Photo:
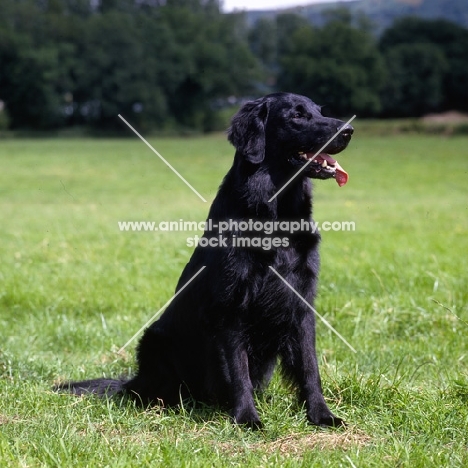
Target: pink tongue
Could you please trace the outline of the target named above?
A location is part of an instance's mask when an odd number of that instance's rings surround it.
[[[340,165],[336,160],[329,155],[325,153],[319,153],[321,154],[317,155],[317,159],[321,158],[322,160],[326,160],[328,164],[335,167],[335,177],[336,181],[340,187],[346,184],[348,180],[349,177],[347,173]]]
[[[340,187],[346,184],[348,180],[349,177],[346,171],[344,171],[337,163],[336,166],[335,177],[336,181]]]

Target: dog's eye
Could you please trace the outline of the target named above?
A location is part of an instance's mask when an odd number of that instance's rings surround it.
[[[303,114],[299,112],[295,112],[297,113],[294,113],[293,118],[295,119],[299,119],[303,117]]]

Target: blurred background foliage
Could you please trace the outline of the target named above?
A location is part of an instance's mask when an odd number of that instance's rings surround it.
[[[344,7],[321,10],[321,24],[314,24],[298,10],[280,11],[274,14],[223,13],[219,0],[1,0],[0,5],[0,129],[50,130],[74,127],[104,132],[123,128],[117,114],[122,114],[141,130],[213,131],[225,128],[224,110],[248,98],[279,90],[296,92],[310,96],[328,112],[340,116],[356,114],[360,117],[411,117],[449,110],[468,111],[468,60],[468,31],[464,26],[445,19],[427,19],[415,17],[399,17],[383,31],[374,24],[371,17]]]

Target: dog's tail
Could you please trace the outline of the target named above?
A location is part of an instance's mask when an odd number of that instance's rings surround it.
[[[122,394],[125,392],[125,387],[126,379],[110,379],[101,378],[89,380],[72,382],[66,382],[58,384],[53,387],[53,390],[59,392],[65,392],[77,395],[81,395],[92,394],[100,396],[112,396]]]

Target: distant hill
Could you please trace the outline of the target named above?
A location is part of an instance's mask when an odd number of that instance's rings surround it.
[[[468,29],[468,7],[467,0],[355,0],[348,2],[330,2],[292,8],[264,11],[250,11],[246,13],[249,24],[255,23],[259,18],[266,17],[272,18],[279,14],[286,13],[295,13],[306,17],[312,24],[321,25],[325,22],[324,11],[333,8],[348,8],[355,18],[362,14],[366,15],[372,22],[378,33],[390,26],[396,18],[409,15],[427,19],[444,19],[452,21]]]

